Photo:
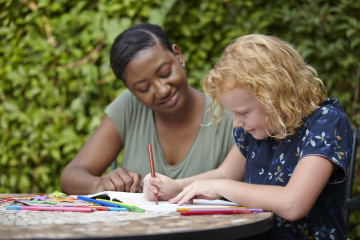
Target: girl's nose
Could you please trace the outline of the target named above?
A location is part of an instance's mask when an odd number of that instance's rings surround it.
[[[233,126],[236,127],[243,127],[244,123],[242,120],[233,116]]]

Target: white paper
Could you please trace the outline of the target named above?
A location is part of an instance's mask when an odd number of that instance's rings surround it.
[[[154,212],[160,212],[165,213],[176,212],[176,208],[187,207],[205,208],[224,207],[239,207],[239,205],[235,203],[218,199],[218,200],[194,199],[193,204],[187,203],[180,206],[177,204],[172,204],[167,201],[159,201],[157,206],[155,201],[149,201],[145,199],[143,193],[134,193],[111,191],[105,191],[94,194],[85,196],[91,198],[95,198],[103,196],[108,196],[111,201],[116,200],[120,201],[127,204],[132,204],[139,208],[141,208],[147,211]]]

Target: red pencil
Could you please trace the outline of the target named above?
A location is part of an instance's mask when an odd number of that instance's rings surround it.
[[[148,150],[149,156],[150,166],[152,178],[153,176],[155,179],[155,172],[153,158],[152,149],[151,144],[148,144]],[[158,206],[158,195],[157,193],[153,194],[155,195],[156,203]]]
[[[205,215],[222,214],[246,214],[251,213],[251,210],[247,209],[231,209],[227,210],[206,210],[188,211],[183,211],[179,213],[182,215]]]

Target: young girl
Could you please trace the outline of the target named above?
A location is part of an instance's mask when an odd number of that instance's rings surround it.
[[[170,43],[165,33],[159,26],[151,24],[138,24],[122,32],[115,40],[111,48],[110,59],[111,66],[116,76],[122,80],[127,89],[120,94],[105,110],[106,115],[101,124],[72,161],[67,166],[64,170],[61,177],[61,187],[63,192],[70,194],[89,194],[108,190],[134,192],[142,191],[141,180],[150,170],[148,150],[148,143],[152,144],[154,164],[157,171],[172,178],[185,178],[217,168],[223,161],[233,145],[231,133],[232,123],[230,111],[218,126],[206,126],[211,120],[211,116],[207,111],[211,102],[210,97],[188,85],[185,69],[185,61],[179,46]],[[123,149],[122,166],[102,176],[104,172]]]
[[[275,214],[274,226],[268,233],[269,239],[346,239],[346,231],[342,211],[344,196],[346,170],[351,156],[351,126],[337,99],[324,99],[325,88],[321,80],[317,77],[314,69],[308,66],[293,47],[275,37],[254,34],[243,36],[237,39],[227,47],[219,61],[203,81],[204,89],[213,99],[211,110],[215,113],[217,104],[222,112],[224,107],[233,112],[233,134],[235,145],[219,168],[190,178],[174,180],[157,173],[155,179],[148,175],[144,179],[144,192],[147,199],[152,200],[156,192],[161,200],[170,199],[170,202],[182,204],[195,198],[215,199],[221,197],[251,208],[262,208]],[[219,121],[214,113],[214,120]]]

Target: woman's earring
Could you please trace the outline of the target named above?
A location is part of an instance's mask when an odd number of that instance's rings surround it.
[[[182,63],[182,67],[185,67],[185,63]]]

